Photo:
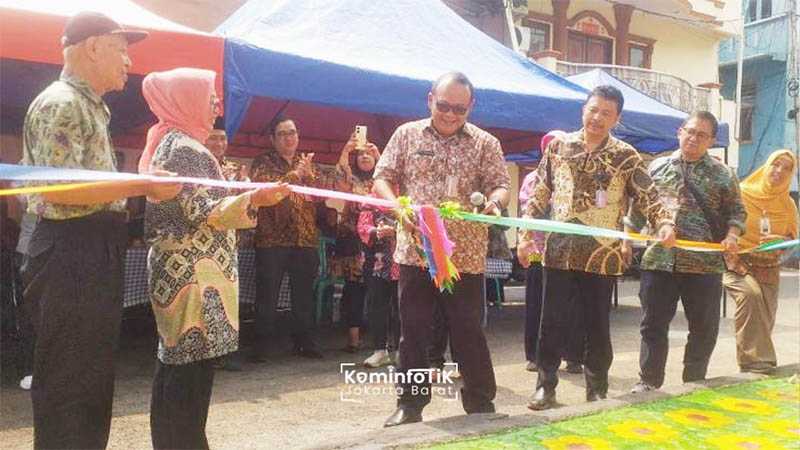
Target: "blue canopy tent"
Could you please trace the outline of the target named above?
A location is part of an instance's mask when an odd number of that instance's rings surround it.
[[[396,126],[406,120],[428,116],[427,95],[433,79],[446,72],[456,70],[464,72],[474,84],[476,102],[470,121],[489,129],[500,139],[506,152],[524,151],[537,147],[540,135],[550,130],[574,128],[580,119],[580,108],[585,98],[584,90],[519,55],[470,25],[441,2],[428,0],[394,0],[390,2],[320,0],[267,2],[250,0],[215,30],[226,38],[225,67],[226,130],[241,144],[243,134],[253,139],[264,134],[265,126],[279,113],[298,118],[302,145],[319,153],[337,153],[357,123],[368,125],[369,139],[380,145],[385,144]]]
[[[619,125],[612,132],[615,136],[629,143],[641,152],[658,153],[678,148],[677,131],[688,115],[645,94],[601,69],[595,69],[590,71],[568,77],[567,79],[589,90],[601,85],[611,85],[617,87],[622,93],[625,100],[622,118]],[[538,161],[541,153],[537,150],[507,156],[507,160],[522,163],[528,163]],[[720,124],[717,136],[716,147],[727,147],[729,143],[728,130],[728,124]]]
[[[604,71],[599,68],[591,71],[567,77],[567,79],[585,88],[590,90],[599,85],[612,85],[621,90],[625,99],[625,106],[620,126],[613,132],[619,137],[635,146],[640,152],[657,153],[678,148],[677,131],[688,114],[663,103],[651,97]],[[727,147],[729,143],[728,128],[727,124],[720,124],[714,147]]]

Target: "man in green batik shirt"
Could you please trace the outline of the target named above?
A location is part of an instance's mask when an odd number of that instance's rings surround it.
[[[124,197],[147,195],[156,200],[172,199],[181,189],[180,184],[136,180],[73,191],[53,192],[30,196],[27,213],[37,216],[28,245],[20,250],[25,256],[21,272],[26,286],[24,296],[36,309],[32,322],[36,333],[33,368],[32,398],[35,448],[105,448],[110,430],[114,384],[114,352],[121,322],[124,263],[127,238]],[[62,75],[35,98],[26,115],[23,134],[23,165],[116,172],[116,163],[108,127],[110,113],[102,97],[107,92],[123,90],[131,64],[127,51],[128,46],[144,38],[146,33],[122,29],[118,23],[100,13],[79,13],[67,22],[62,40],[64,63]]]
[[[668,338],[669,325],[675,314],[678,300],[682,301],[689,328],[689,334],[684,356],[683,382],[689,382],[704,379],[711,354],[715,346],[719,327],[721,286],[721,276],[725,269],[722,253],[714,252],[698,252],[652,245],[643,253],[640,298],[644,315],[641,326],[640,369],[640,381],[632,390],[633,394],[659,388],[664,382],[666,360],[669,347]],[[662,204],[673,214],[678,239],[708,242],[721,242],[726,252],[736,252],[738,237],[744,230],[745,211],[740,196],[738,181],[729,168],[709,155],[706,150],[715,142],[718,126],[716,118],[710,112],[701,111],[691,114],[678,131],[680,149],[671,155],[656,159],[649,167],[649,174],[656,186]],[[642,223],[641,214],[634,210],[631,221],[636,227]]]

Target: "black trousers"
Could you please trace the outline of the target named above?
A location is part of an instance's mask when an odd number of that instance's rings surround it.
[[[344,322],[348,328],[359,328],[364,326],[364,314],[365,298],[367,290],[365,283],[355,281],[347,280],[344,285],[341,299],[343,308]]]
[[[313,284],[317,273],[319,262],[316,249],[297,247],[256,248],[256,286],[257,290],[255,323],[257,344],[260,351],[270,344],[269,340],[277,336],[276,323],[280,286],[284,273],[289,272],[291,292],[291,312],[293,319],[292,337],[298,346],[315,346],[311,334],[313,327]]]
[[[669,325],[676,312],[678,299],[682,301],[689,329],[688,338],[684,354],[684,368],[682,376],[684,382],[701,380],[705,378],[710,357],[715,347],[719,329],[720,313],[720,299],[722,291],[721,274],[703,274],[675,273],[660,271],[642,271],[639,296],[643,310],[643,317],[640,329],[641,336],[640,359],[641,379],[652,386],[659,387],[663,385],[665,373],[665,366],[669,348],[668,337]]]
[[[586,342],[584,362],[584,371],[587,393],[606,394],[608,389],[608,373],[613,357],[609,323],[609,314],[614,281],[613,277],[578,271],[559,270],[545,267],[543,271],[543,303],[538,348],[538,373],[537,388],[543,388],[549,391],[554,391],[558,383],[557,369],[560,364],[562,348],[571,330],[571,316],[576,310],[574,305],[583,312],[586,317],[592,319],[586,321]]]
[[[17,328],[19,335],[19,355],[18,362],[22,375],[26,376],[33,374],[33,361],[35,342],[35,331],[33,322],[33,318],[38,316],[37,307],[34,302],[26,300],[22,294],[24,291],[24,286],[22,286],[21,276],[18,276],[14,286],[19,285],[15,295],[19,299],[16,308],[16,314]],[[15,268],[16,275],[21,274],[22,263],[24,260],[24,255],[17,253]]]
[[[369,325],[373,340],[373,347],[374,351],[383,350],[394,351],[398,349],[400,334],[400,329],[398,301],[398,282],[372,276],[368,276],[366,281],[367,289]]]
[[[586,350],[587,337],[586,324],[586,311],[578,301],[572,301],[573,308],[570,316],[569,329],[564,347],[562,351],[562,359],[568,362],[577,363],[583,363]],[[573,288],[572,296],[577,295],[577,289]],[[612,278],[612,293],[614,282]]]
[[[205,430],[212,391],[214,374],[213,360],[204,360],[182,365],[167,365],[157,359],[152,391],[150,420],[152,444],[154,449],[209,449]]]
[[[536,352],[541,319],[542,299],[542,267],[540,263],[534,263],[528,269],[526,279],[525,304],[525,356],[527,361],[536,362]],[[580,303],[576,301],[572,302],[573,308],[570,318],[570,327],[562,353],[563,359],[570,362],[583,363],[586,341],[585,318],[583,309]],[[575,295],[575,289],[571,295]]]
[[[441,293],[434,285],[427,271],[421,268],[403,265],[400,269],[399,300],[401,331],[398,372],[407,374],[414,369],[424,369],[429,367],[428,352],[432,336],[432,327],[435,304],[440,304],[446,316],[451,339],[457,351],[459,367],[464,383],[461,394],[464,410],[468,413],[480,410],[493,400],[496,394],[496,383],[489,349],[480,323],[484,284],[482,274],[462,274],[461,280],[456,283],[453,294]],[[419,409],[424,408],[431,400],[430,386],[428,382],[416,383],[398,383],[399,394],[398,406]]]
[[[534,263],[527,270],[526,279],[525,302],[525,328],[524,332],[525,356],[527,361],[537,362],[536,351],[538,343],[538,338],[541,319],[542,299],[542,267],[540,263]]]
[[[121,320],[124,258],[127,238],[125,224],[120,214],[98,213],[83,218],[64,220],[40,220],[33,232],[23,268],[26,301],[36,306],[32,320],[36,335],[34,355],[32,397],[34,421],[34,448],[106,448],[110,428],[114,387],[114,358]]]
[[[446,361],[446,351],[450,346],[450,356],[452,361],[456,362],[452,341],[450,338],[450,329],[448,325],[446,314],[441,303],[436,303],[434,306],[432,328],[432,336],[428,350],[428,358],[430,366],[434,368],[443,368]]]

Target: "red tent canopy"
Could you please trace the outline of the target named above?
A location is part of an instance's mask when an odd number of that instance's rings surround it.
[[[133,64],[131,73],[143,75],[153,71],[167,70],[177,67],[194,67],[214,70],[219,74],[217,81],[217,92],[221,96],[223,92],[222,83],[224,42],[222,38],[177,24],[152,13],[128,0],[75,0],[63,1],[41,0],[0,0],[0,58],[60,65],[62,61],[61,37],[67,18],[81,11],[96,11],[106,14],[127,28],[142,29],[151,33],[148,38],[130,47],[129,51]]]

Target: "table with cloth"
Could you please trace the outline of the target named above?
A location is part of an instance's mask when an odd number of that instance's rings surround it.
[[[123,305],[126,308],[149,303],[147,279],[147,247],[132,247],[127,250],[126,260]],[[254,305],[256,296],[255,275],[255,252],[253,248],[240,248],[238,252],[239,258],[239,286],[240,303],[249,306]],[[487,265],[486,278],[507,279],[511,272],[512,265],[510,261],[488,258]],[[285,273],[281,284],[278,311],[286,311],[291,309],[290,288],[288,274]]]
[[[126,260],[123,305],[126,308],[142,304],[149,304],[147,277],[147,247],[132,247],[127,250]],[[255,275],[255,252],[253,248],[240,248],[238,252],[239,258],[239,298],[241,304],[254,305],[256,296]],[[281,284],[278,310],[289,310],[291,306],[288,274],[285,274]]]

